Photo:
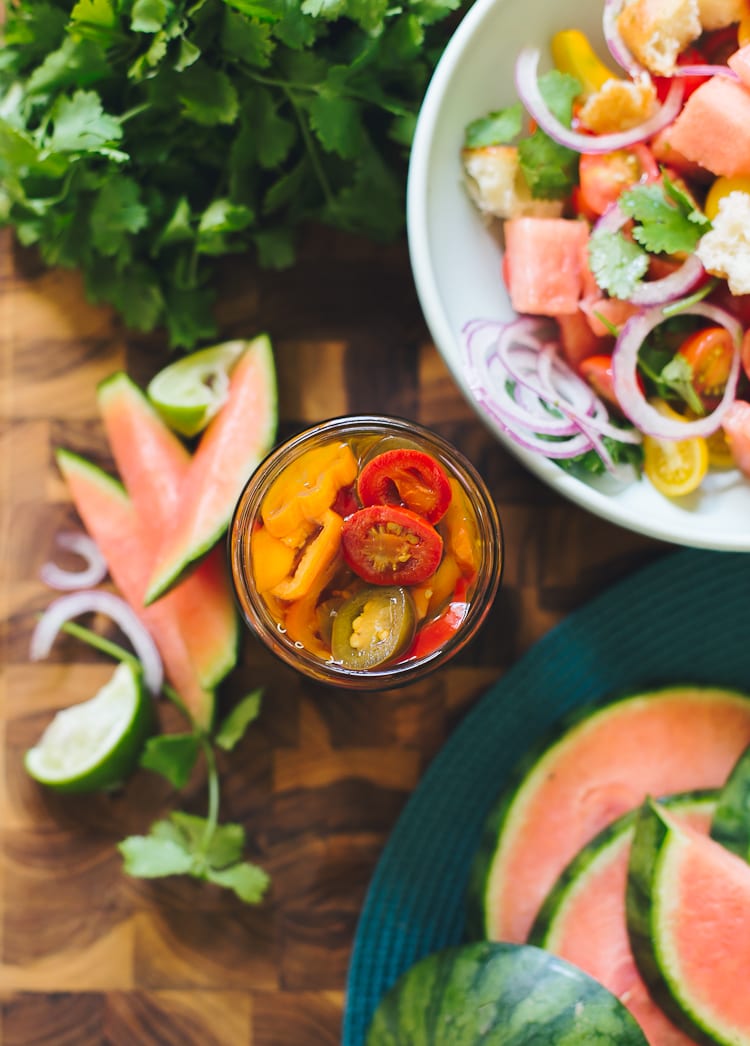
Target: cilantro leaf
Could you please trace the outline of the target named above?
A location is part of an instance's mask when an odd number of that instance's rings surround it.
[[[45,148],[51,151],[73,153],[77,152],[100,153],[104,151],[105,147],[119,141],[122,136],[122,127],[119,119],[104,112],[99,95],[93,91],[77,90],[70,99],[62,95],[51,109],[53,132],[44,142]]]
[[[205,64],[192,66],[183,72],[175,84],[177,97],[182,104],[184,115],[189,119],[208,126],[233,123],[237,117],[239,106],[237,89],[226,73],[216,70]]]
[[[193,865],[193,856],[172,838],[159,838],[158,835],[150,834],[146,836],[130,836],[119,843],[118,848],[124,859],[124,871],[133,877],[152,878],[186,874],[190,873]]]
[[[256,720],[260,712],[262,697],[263,693],[262,689],[256,689],[244,697],[232,710],[220,725],[214,737],[215,743],[226,751],[231,751],[244,735],[249,725]]]
[[[683,356],[678,353],[662,368],[659,378],[659,384],[675,392],[690,408],[698,416],[705,414],[705,408],[693,385],[693,369],[689,361]]]
[[[577,179],[579,157],[575,151],[559,144],[547,135],[541,128],[537,128],[531,135],[521,140],[518,145],[519,165],[534,198],[563,199],[569,194]],[[539,78],[539,89],[550,111],[564,126],[570,126],[572,120],[573,102],[581,91],[580,82],[571,76],[553,70]]]
[[[600,230],[592,233],[589,239],[588,249],[589,265],[599,287],[613,296],[626,300],[630,298],[634,290],[649,268],[649,259],[647,253],[641,248],[627,239],[621,232],[611,232]]]
[[[634,220],[633,236],[647,250],[653,253],[691,253],[710,224],[709,220],[695,206],[688,196],[680,190],[665,176],[664,184],[652,183],[636,186],[622,194],[619,201],[622,211]]]
[[[516,104],[506,109],[494,111],[469,123],[466,127],[464,145],[468,148],[480,148],[493,145],[509,144],[521,133],[523,122],[523,109],[520,103]]]
[[[187,784],[197,761],[200,749],[200,741],[193,733],[160,735],[149,738],[140,759],[140,766],[162,775],[176,788],[182,788]]]
[[[106,256],[120,255],[125,251],[129,236],[141,230],[148,224],[149,212],[140,199],[140,187],[134,179],[118,174],[106,181],[102,186],[93,204],[91,212],[91,233],[92,243],[100,253]]]
[[[135,0],[131,12],[131,27],[135,32],[150,33],[155,33],[164,28],[167,21],[174,11],[174,5],[171,0]]]
[[[233,891],[239,899],[249,904],[257,904],[262,900],[270,881],[268,875],[260,868],[248,862],[242,862],[220,870],[210,869],[206,872],[206,877],[209,881]]]

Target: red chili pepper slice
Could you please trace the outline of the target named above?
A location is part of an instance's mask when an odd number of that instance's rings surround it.
[[[344,521],[341,533],[343,556],[352,570],[371,584],[400,586],[420,583],[432,575],[440,564],[443,548],[442,537],[423,517],[407,508],[389,505],[372,505],[356,511]]]
[[[461,578],[456,586],[451,600],[439,616],[419,629],[412,644],[400,660],[403,661],[425,657],[440,649],[455,636],[466,617],[470,606],[467,596],[469,585],[467,579]]]
[[[426,519],[430,523],[437,523],[442,517],[450,502],[452,493],[448,476],[442,466],[430,454],[414,449],[400,448],[385,452],[371,459],[361,471],[358,480],[358,494],[363,505],[401,505],[410,509]]]

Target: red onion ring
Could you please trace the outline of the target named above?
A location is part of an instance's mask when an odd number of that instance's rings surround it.
[[[92,538],[81,532],[62,532],[56,535],[56,543],[62,548],[74,553],[85,561],[85,567],[77,571],[64,569],[52,561],[44,563],[40,569],[39,575],[42,581],[50,587],[62,591],[68,591],[96,586],[106,577],[108,568],[103,555]]]
[[[602,21],[602,28],[604,39],[610,54],[614,61],[634,79],[644,75],[649,76],[648,72],[634,57],[622,38],[617,25],[617,18],[622,8],[623,0],[605,0]]]
[[[740,351],[743,333],[740,323],[725,310],[701,301],[687,307],[679,315],[698,315],[724,327],[732,337],[735,347],[729,375],[722,399],[714,411],[702,418],[689,421],[677,421],[664,416],[648,403],[638,385],[637,376],[638,353],[647,335],[668,318],[658,305],[645,310],[627,321],[616,341],[612,358],[614,391],[624,413],[641,432],[654,437],[669,440],[678,440],[698,436],[707,437],[717,430],[725,413],[734,399],[740,371]]]
[[[540,55],[539,49],[527,47],[521,51],[516,61],[515,78],[518,94],[526,109],[546,134],[560,144],[580,153],[597,154],[619,150],[645,140],[670,124],[680,111],[684,92],[684,85],[680,79],[672,79],[667,96],[655,114],[636,127],[620,132],[598,135],[585,135],[566,127],[555,118],[545,103],[538,85],[537,73]]]
[[[677,78],[702,77],[722,76],[730,79],[739,80],[739,76],[729,66],[720,64],[686,64],[684,65],[676,65],[671,76]]]
[[[30,641],[30,659],[35,662],[47,656],[62,625],[70,619],[89,612],[101,613],[113,619],[132,645],[134,651],[143,668],[144,682],[149,692],[155,695],[161,691],[163,683],[163,668],[161,658],[153,638],[132,609],[122,598],[108,591],[96,590],[82,590],[59,597],[49,605],[38,620]]]

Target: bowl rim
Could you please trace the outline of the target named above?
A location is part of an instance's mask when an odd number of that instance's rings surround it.
[[[607,521],[645,536],[673,544],[719,551],[750,551],[750,519],[745,530],[735,526],[722,533],[706,525],[706,518],[688,508],[685,519],[661,519],[644,513],[644,506],[624,504],[612,495],[561,469],[553,462],[519,446],[486,414],[471,392],[467,379],[454,362],[457,337],[442,301],[431,254],[430,203],[429,187],[431,163],[443,104],[466,49],[485,33],[485,24],[507,0],[475,0],[454,31],[437,64],[424,96],[418,117],[408,165],[406,192],[406,234],[412,274],[424,318],[437,349],[467,401],[479,418],[503,445],[531,472],[567,499]]]

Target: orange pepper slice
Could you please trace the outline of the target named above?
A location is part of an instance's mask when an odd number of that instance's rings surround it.
[[[290,575],[296,556],[296,550],[272,535],[263,527],[255,527],[250,538],[250,554],[253,578],[258,591],[263,593],[271,589]]]
[[[422,620],[427,617],[432,616],[447,603],[455,589],[457,583],[463,572],[455,557],[450,554],[446,554],[435,573],[426,581],[410,589],[416,608],[418,620]]]
[[[284,627],[288,636],[293,642],[301,644],[304,649],[324,659],[330,658],[330,648],[323,642],[320,631],[320,623],[316,611],[320,597],[324,590],[331,582],[344,562],[338,554],[316,579],[306,595],[292,603],[287,609],[284,620]]]
[[[443,518],[440,522],[439,529],[443,530],[446,551],[451,553],[460,567],[463,574],[468,576],[475,574],[480,558],[480,537],[465,492],[456,479],[450,478],[452,493],[451,501]]]
[[[343,523],[343,518],[329,509],[324,511],[320,519],[321,530],[304,548],[300,559],[293,574],[272,587],[270,591],[275,596],[284,600],[293,601],[301,598],[309,592],[318,577],[330,564],[336,556],[341,546],[341,530]]]
[[[307,521],[314,520],[319,521],[326,510],[330,509],[340,488],[353,482],[357,474],[357,462],[348,443],[334,442],[309,450],[284,470],[271,485],[263,500],[261,515],[265,526],[272,535],[282,538],[295,534]]]

